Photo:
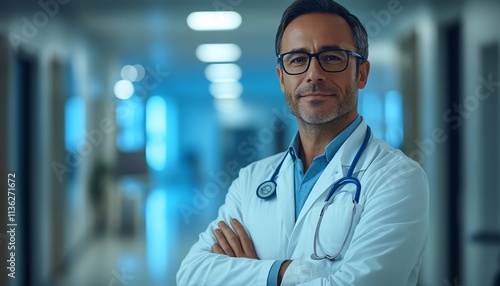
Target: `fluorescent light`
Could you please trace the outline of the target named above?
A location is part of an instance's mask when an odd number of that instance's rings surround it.
[[[208,65],[205,69],[205,75],[208,80],[215,83],[220,82],[235,82],[239,81],[242,75],[242,70],[238,65],[230,63],[225,64],[212,64]]]
[[[120,99],[128,99],[133,95],[134,91],[134,87],[132,83],[130,81],[126,80],[119,80],[114,86],[114,92],[116,97]]]
[[[242,108],[243,104],[241,98],[234,98],[232,99],[216,99],[214,102],[215,107],[219,112],[226,113],[233,113],[240,110]]]
[[[236,98],[240,97],[243,91],[243,88],[240,82],[227,82],[225,83],[212,83],[209,88],[210,92],[215,98],[222,99]]]
[[[137,64],[133,66],[136,70],[137,72],[137,76],[135,80],[135,81],[139,81],[143,79],[145,75],[145,70],[143,66],[139,64]]]
[[[241,25],[242,19],[239,13],[232,11],[219,11],[217,12],[194,12],[190,14],[187,18],[187,23],[190,28],[194,30],[204,31],[209,30],[232,30],[237,28]]]
[[[132,81],[130,82],[138,81],[142,80],[145,74],[145,70],[143,66],[139,64],[134,64],[136,65],[125,65],[121,70],[120,74],[122,79],[125,80]]]
[[[196,48],[196,55],[200,61],[205,62],[232,62],[236,61],[240,58],[241,54],[241,49],[235,44],[202,44]]]
[[[129,65],[125,65],[121,70],[121,72],[120,74],[122,79],[130,81],[135,81],[137,78],[138,73],[137,69],[133,66]]]

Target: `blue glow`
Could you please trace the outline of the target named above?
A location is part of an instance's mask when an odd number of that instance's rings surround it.
[[[385,110],[386,132],[386,140],[392,147],[398,148],[402,145],[403,141],[404,132],[403,131],[403,118],[402,99],[400,94],[396,91],[388,91],[385,97]]]
[[[400,148],[403,142],[404,131],[403,130],[403,115],[402,98],[399,92],[394,90],[386,92],[385,97],[375,93],[366,93],[359,97],[360,103],[360,113],[371,128],[376,136],[386,141],[390,145],[396,148]]]
[[[167,213],[167,197],[166,190],[162,189],[153,189],[147,198],[146,207],[146,242],[148,267],[151,277],[156,280],[162,280],[164,277],[167,269],[168,259],[168,247],[169,243]]]
[[[385,125],[384,118],[384,112],[383,108],[384,106],[381,98],[378,94],[374,93],[367,93],[360,96],[361,114],[364,118],[366,122],[371,128],[374,134],[378,137],[384,139],[385,135],[384,129]]]
[[[86,114],[84,101],[79,97],[73,96],[68,99],[65,106],[65,141],[66,149],[70,152],[77,153],[78,143],[85,141]]]
[[[144,146],[145,142],[144,133],[144,105],[141,100],[133,97],[131,99],[118,102],[116,116],[117,126],[119,127],[116,144],[119,149],[124,152],[131,152],[141,150]]]
[[[167,135],[167,121],[166,117],[167,113],[167,109],[165,100],[159,96],[153,96],[148,100],[146,108],[146,130],[147,136],[163,135]]]
[[[169,167],[174,165],[177,163],[178,155],[178,140],[177,111],[175,103],[172,100],[166,99],[161,96],[153,96],[148,101],[146,105],[146,160],[148,164],[153,170],[162,171]]]
[[[164,139],[160,136],[154,136],[153,138],[149,138],[146,145],[146,160],[149,166],[153,169],[157,171],[161,171],[165,169],[167,152],[166,151],[166,143]]]
[[[146,161],[151,168],[157,171],[161,171],[165,168],[167,155],[167,147],[165,138],[167,134],[167,109],[165,100],[159,96],[153,96],[148,100],[146,107],[146,132],[147,136],[146,151]]]
[[[167,153],[167,159],[166,163],[167,167],[171,168],[177,165],[179,153],[178,144],[179,139],[178,122],[178,117],[177,106],[174,101],[170,100],[167,103],[167,131],[166,135]]]

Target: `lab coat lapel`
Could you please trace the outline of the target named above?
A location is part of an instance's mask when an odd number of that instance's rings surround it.
[[[284,162],[276,180],[277,188],[277,203],[281,213],[286,232],[287,238],[289,239],[295,223],[295,215],[294,180],[294,167],[293,162],[290,155],[288,155]]]
[[[314,186],[305,203],[297,220],[298,225],[310,210],[314,203],[319,199],[324,200],[324,197],[334,182],[347,175],[348,169],[352,162],[356,153],[361,145],[364,138],[367,126],[364,119],[351,135],[344,143],[329,163]],[[361,162],[357,163],[361,166]]]
[[[309,211],[312,206],[319,198],[324,193],[326,193],[329,188],[332,184],[343,176],[341,164],[339,164],[340,160],[335,156],[330,162],[325,169],[314,186],[305,203],[297,219],[297,225],[302,221],[304,217]]]

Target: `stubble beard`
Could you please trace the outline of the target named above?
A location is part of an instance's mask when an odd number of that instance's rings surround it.
[[[298,118],[298,120],[308,125],[323,125],[335,121],[352,111],[356,107],[357,103],[358,88],[357,87],[358,83],[355,79],[344,91],[343,96],[336,90],[329,90],[322,87],[318,87],[315,85],[313,89],[319,90],[326,93],[333,93],[338,99],[332,110],[322,111],[314,110],[299,105],[298,101],[300,100],[298,95],[292,95],[290,91],[286,91],[286,100],[292,114]]]

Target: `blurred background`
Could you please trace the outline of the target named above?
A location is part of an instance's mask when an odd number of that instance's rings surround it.
[[[2,178],[0,214],[1,285],[175,285],[175,276],[181,261],[199,234],[215,216],[230,183],[237,175],[238,170],[253,161],[285,149],[296,131],[296,124],[287,107],[275,73],[274,37],[282,12],[293,1],[236,0],[122,1],[41,0],[37,1],[3,1],[0,10],[0,174]],[[360,91],[360,113],[378,136],[404,152],[423,166],[429,178],[431,202],[430,230],[419,285],[500,285],[495,281],[500,269],[500,167],[500,100],[500,31],[500,2],[491,0],[431,1],[394,0],[350,1],[338,1],[358,16],[369,32],[371,71],[367,87]],[[11,246],[15,246],[15,279],[8,277],[11,255]],[[199,18],[199,11],[218,12],[205,22]]]

